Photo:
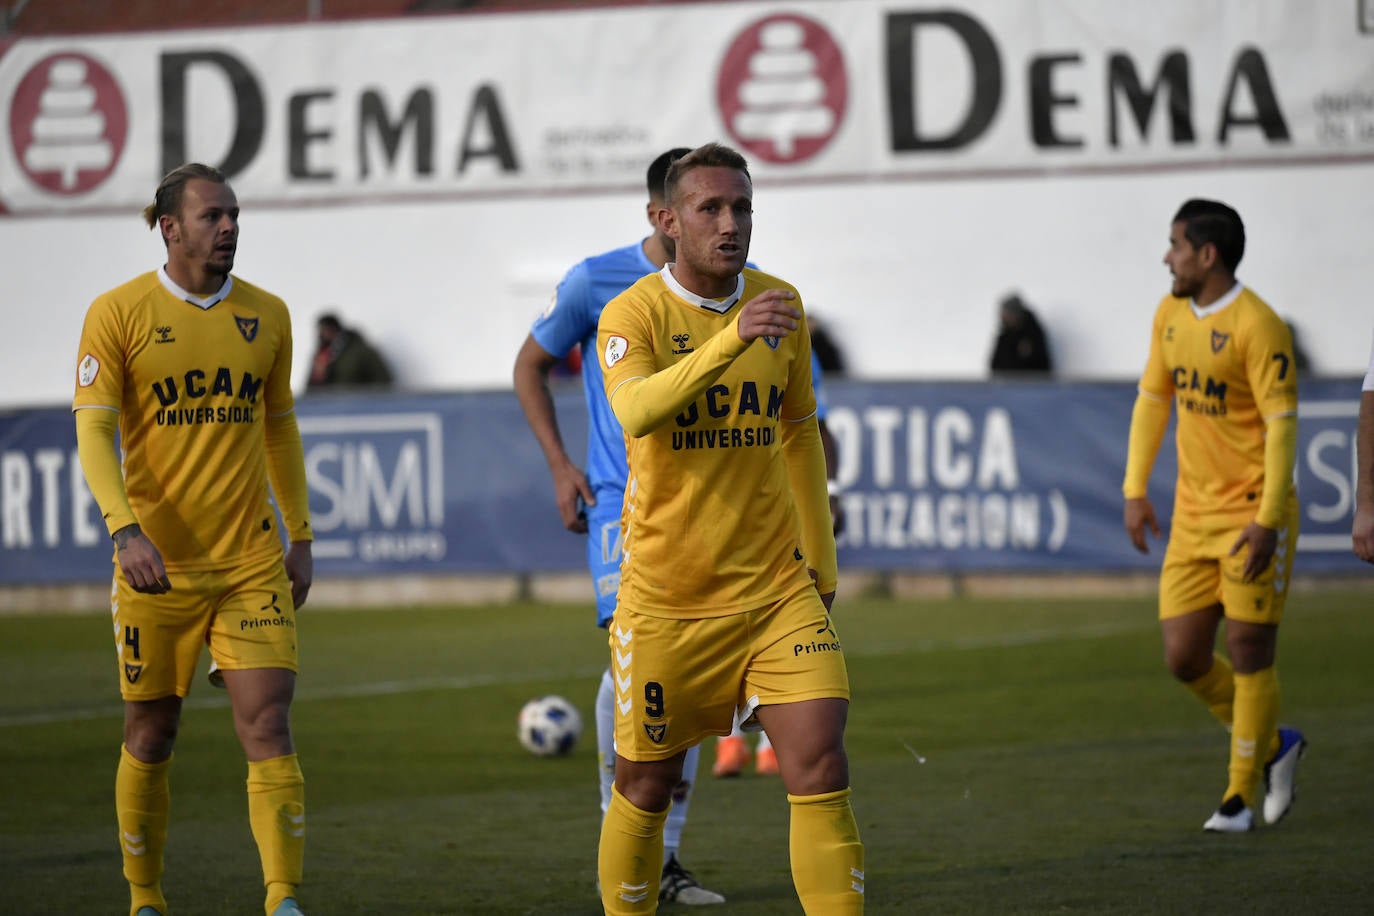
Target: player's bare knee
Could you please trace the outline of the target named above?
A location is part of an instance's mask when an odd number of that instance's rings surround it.
[[[157,763],[170,758],[174,747],[179,727],[179,715],[146,712],[142,714],[126,715],[124,730],[124,743],[132,756],[145,763]]]
[[[245,745],[278,743],[284,740],[289,741],[290,731],[289,704],[284,702],[266,704],[250,710],[235,711],[235,726],[241,740]]]
[[[1168,669],[1175,678],[1184,683],[1193,681],[1207,674],[1214,662],[1213,654],[1210,647],[1197,647],[1186,645],[1165,645],[1165,663]]]
[[[676,767],[673,760],[634,763],[621,759],[618,763],[614,780],[616,789],[634,806],[645,811],[662,811],[669,806],[675,790],[681,781],[681,758],[677,758]]]
[[[824,794],[841,790],[850,785],[847,757],[842,748],[814,759],[808,766],[796,767],[789,773],[785,767],[783,771],[784,784],[791,795],[798,796],[808,796]]]
[[[1261,641],[1239,641],[1233,645],[1228,639],[1227,651],[1236,672],[1242,674],[1251,674],[1273,666],[1275,659],[1275,648],[1272,644]]]

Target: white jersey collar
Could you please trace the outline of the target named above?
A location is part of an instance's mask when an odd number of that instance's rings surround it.
[[[745,281],[742,273],[738,276],[736,288],[732,294],[720,301],[700,296],[688,290],[679,283],[673,275],[670,269],[673,265],[669,262],[660,271],[660,275],[671,291],[689,303],[721,314],[728,312],[742,297]]]
[[[1190,300],[1189,305],[1196,318],[1200,319],[1205,318],[1220,311],[1233,302],[1241,293],[1243,286],[1239,281],[1225,294],[1217,300],[1205,307],[1198,306],[1195,300]]]
[[[219,290],[207,297],[202,297],[186,291],[170,278],[164,266],[158,267],[158,277],[163,286],[174,295],[189,303],[206,310],[228,297],[233,287],[233,276],[226,276],[226,280]]]

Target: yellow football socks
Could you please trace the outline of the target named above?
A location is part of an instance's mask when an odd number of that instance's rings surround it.
[[[1192,681],[1186,682],[1186,686],[1206,705],[1211,712],[1228,730],[1232,725],[1235,690],[1233,667],[1223,655],[1214,654],[1212,666],[1207,673]]]
[[[151,906],[164,915],[168,910],[160,882],[163,870],[163,856],[166,839],[170,802],[168,776],[171,760],[154,763],[145,763],[133,757],[125,746],[121,746],[121,754],[116,776],[115,797],[124,875],[129,882],[131,895],[131,916],[141,907]]]
[[[304,799],[304,781],[296,754],[260,761],[249,761],[247,784],[250,824],[261,858],[266,892],[265,911],[270,915],[284,898],[296,896],[298,885],[302,882],[305,836]]]
[[[1228,771],[1229,783],[1224,799],[1238,794],[1252,807],[1262,767],[1276,738],[1279,690],[1277,675],[1274,666],[1251,674],[1235,673],[1234,678],[1235,689],[1230,761]]]
[[[656,912],[663,859],[663,829],[668,811],[650,812],[635,807],[613,784],[611,802],[603,819],[598,852],[598,873],[604,910],[607,916],[637,916]]]
[[[864,852],[850,802],[851,789],[846,788],[835,792],[809,796],[787,795],[791,807],[790,830],[790,859],[795,888],[807,916],[860,916],[864,908]]]

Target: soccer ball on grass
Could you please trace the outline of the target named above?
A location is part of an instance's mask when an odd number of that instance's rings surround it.
[[[562,696],[549,695],[529,700],[520,711],[518,719],[518,736],[521,743],[532,754],[543,757],[561,756],[570,752],[578,741],[582,728],[581,718],[576,708]]]

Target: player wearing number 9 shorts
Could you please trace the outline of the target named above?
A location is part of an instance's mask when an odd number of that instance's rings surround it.
[[[863,850],[851,805],[848,766],[843,739],[850,695],[843,651],[828,615],[839,577],[811,373],[810,337],[800,296],[790,284],[746,266],[752,229],[752,184],[744,158],[730,148],[708,143],[677,160],[668,171],[659,223],[676,244],[676,259],[608,303],[599,320],[597,346],[608,400],[625,433],[630,474],[622,512],[623,554],[618,602],[608,635],[616,703],[616,765],[612,801],[603,821],[598,863],[603,907],[612,916],[653,913],[657,904],[647,892],[661,848],[663,824],[686,750],[707,735],[727,735],[737,706],[750,713],[771,737],[791,807],[790,846],[793,884],[806,913],[845,916],[863,912]]]

